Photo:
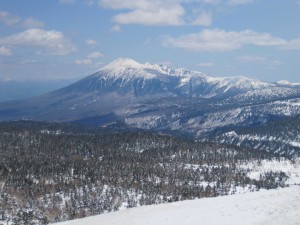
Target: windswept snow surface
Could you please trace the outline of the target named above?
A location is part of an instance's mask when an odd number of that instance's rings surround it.
[[[142,207],[130,209],[72,221],[63,222],[55,225],[146,225],[226,225],[300,225],[300,186],[292,186],[288,188],[273,190],[262,190],[258,192],[251,192],[244,194],[239,194],[214,198],[209,198],[179,202],[175,203]]]

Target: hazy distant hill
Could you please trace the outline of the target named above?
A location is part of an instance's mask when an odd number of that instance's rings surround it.
[[[19,81],[13,80],[1,81],[0,79],[0,102],[9,101],[11,100],[22,99],[38,95],[52,91],[58,89],[67,85],[75,81],[73,80],[57,80],[35,81]]]

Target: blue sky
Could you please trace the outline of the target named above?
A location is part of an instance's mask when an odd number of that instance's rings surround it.
[[[10,79],[21,80],[73,79],[83,77],[96,71],[104,65],[119,57],[127,57],[143,63],[147,62],[165,64],[175,68],[181,67],[206,73],[212,76],[247,76],[266,81],[288,80],[292,82],[300,82],[300,0],[156,0],[28,0],[24,1],[16,0],[1,0],[0,5],[0,80]]]

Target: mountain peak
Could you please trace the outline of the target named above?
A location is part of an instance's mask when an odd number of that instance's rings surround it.
[[[156,77],[156,75],[147,71],[147,70],[149,66],[140,63],[132,59],[128,58],[118,58],[113,61],[107,65],[105,66],[98,72],[98,76],[100,75],[103,79],[111,78],[114,80],[123,79],[121,80],[128,81],[134,79],[134,78],[151,79]]]
[[[129,58],[117,58],[107,65],[102,68],[102,70],[112,69],[127,68],[143,68],[144,66],[145,65],[141,64],[134,60]]]

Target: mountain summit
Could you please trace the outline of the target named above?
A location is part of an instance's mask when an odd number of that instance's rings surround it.
[[[128,58],[117,58],[110,63],[103,67],[101,70],[111,70],[115,69],[115,70],[127,68],[144,68],[144,65],[132,59]]]

